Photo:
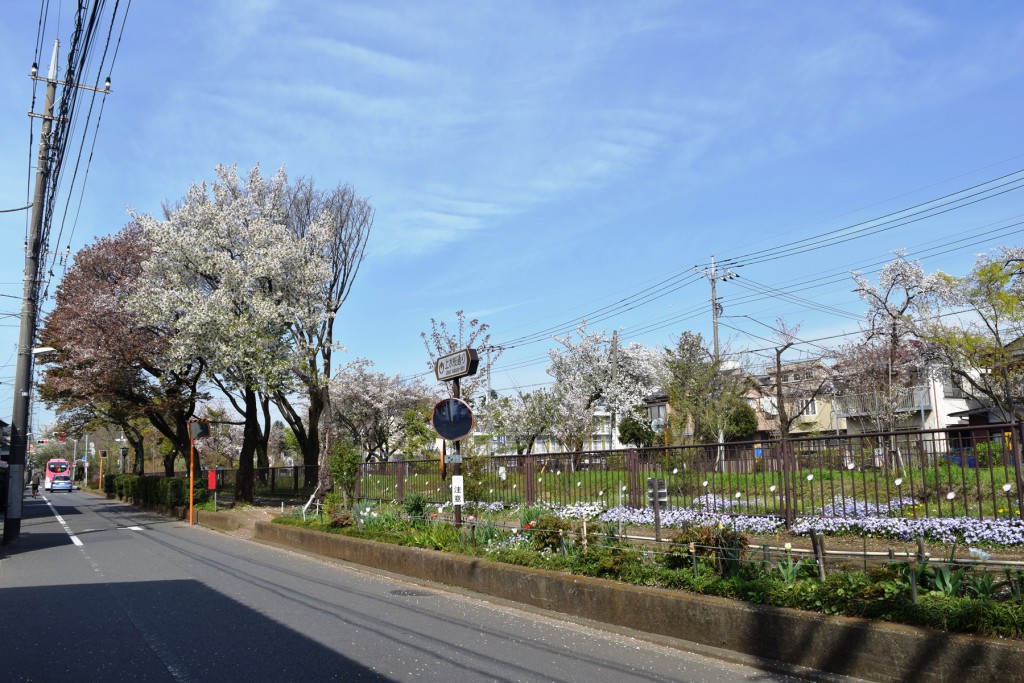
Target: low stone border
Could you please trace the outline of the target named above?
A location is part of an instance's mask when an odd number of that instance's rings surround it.
[[[196,524],[206,527],[226,532],[235,531],[241,528],[242,526],[238,519],[224,512],[216,512],[196,509],[194,512]]]
[[[674,638],[791,665],[874,681],[895,682],[989,681],[1003,683],[1024,671],[1024,646],[1023,642],[961,635],[855,618],[835,617],[657,588],[637,587],[606,580],[514,566],[449,553],[404,547],[264,522],[256,522],[255,539],[449,585],[577,617]]]

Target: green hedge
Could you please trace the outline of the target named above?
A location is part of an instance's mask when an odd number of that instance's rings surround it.
[[[188,477],[168,477],[140,476],[132,474],[105,474],[104,490],[121,498],[130,498],[142,506],[162,504],[172,508],[188,505]],[[196,504],[207,501],[209,495],[205,483],[197,480],[195,484],[194,500]]]

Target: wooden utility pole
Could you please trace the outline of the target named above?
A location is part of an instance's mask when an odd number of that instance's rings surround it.
[[[50,143],[56,87],[56,73],[59,42],[55,42],[46,82],[45,102],[37,162],[35,186],[26,252],[19,342],[15,376],[9,459],[7,507],[3,533],[3,544],[15,541],[20,537],[25,482],[24,477],[28,439],[28,429],[34,344],[37,313],[39,259],[42,251],[41,237],[45,206],[46,189],[50,173]],[[32,78],[36,79],[36,67],[33,65]]]
[[[57,85],[94,91],[106,94],[110,92],[110,82],[108,78],[103,89],[57,79],[59,41],[55,40],[50,66],[46,78],[37,75],[37,65],[33,64],[29,77],[46,82],[44,114],[29,113],[30,117],[42,119],[33,202],[26,248],[22,310],[20,318],[20,332],[15,376],[10,445],[7,506],[3,535],[3,544],[16,541],[20,536],[25,482],[24,477],[29,431],[29,419],[34,346],[38,311],[39,261],[46,249],[43,226],[46,210],[47,188],[54,163],[51,158],[52,126],[56,118],[53,113]],[[70,121],[62,119],[62,126],[69,127]]]

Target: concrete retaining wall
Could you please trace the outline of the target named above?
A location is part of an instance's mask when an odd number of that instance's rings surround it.
[[[630,586],[611,581],[519,567],[441,552],[402,547],[258,521],[255,537],[259,540],[458,587],[558,612],[784,663],[874,681],[912,682],[990,681],[1002,683],[1024,673],[1024,643],[960,635],[852,618],[832,617],[662,589]]]
[[[226,513],[201,510],[194,510],[195,520],[196,524],[206,527],[223,531],[234,531],[241,528],[241,524],[238,519]]]

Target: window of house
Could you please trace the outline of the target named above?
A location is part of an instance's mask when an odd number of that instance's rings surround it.
[[[800,413],[800,416],[805,417],[811,417],[816,416],[817,412],[816,403],[816,398],[812,398],[805,404],[802,401],[800,405],[804,405],[804,406]]]

